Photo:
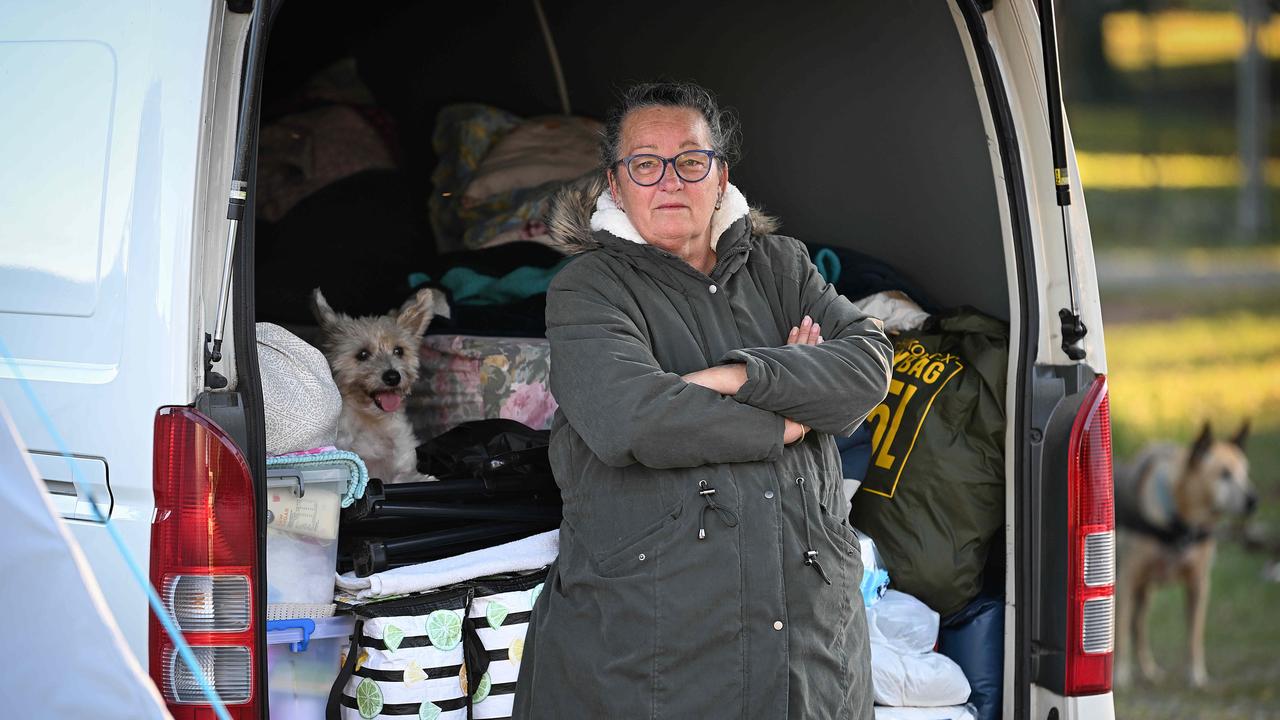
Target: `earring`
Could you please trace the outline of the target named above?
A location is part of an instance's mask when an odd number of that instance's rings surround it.
[[[713,209],[717,210],[721,209],[723,194],[717,197],[717,200]]]

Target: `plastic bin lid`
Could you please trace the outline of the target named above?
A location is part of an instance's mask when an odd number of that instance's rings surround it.
[[[311,639],[344,638],[350,636],[354,628],[354,615],[341,615],[327,618],[303,618],[267,621],[267,645],[289,644],[292,652],[306,652]]]

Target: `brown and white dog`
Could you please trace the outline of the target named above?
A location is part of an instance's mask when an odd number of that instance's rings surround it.
[[[419,374],[419,349],[422,335],[434,315],[448,316],[449,312],[443,294],[436,290],[423,289],[397,310],[381,316],[355,318],[333,311],[318,288],[313,291],[312,309],[322,332],[322,349],[330,365],[342,398],[342,408],[337,431],[337,448],[357,453],[364,461],[370,476],[391,483],[431,480],[417,471],[416,438],[402,406]]]
[[[1193,686],[1202,687],[1209,682],[1205,666],[1204,643],[1211,574],[1216,545],[1213,533],[1225,520],[1248,515],[1258,502],[1250,482],[1244,449],[1248,420],[1230,441],[1214,441],[1208,422],[1189,449],[1168,442],[1148,445],[1128,464],[1117,469],[1115,476],[1116,519],[1121,535],[1118,549],[1116,666],[1115,681],[1118,687],[1131,682],[1135,654],[1142,677],[1152,683],[1163,674],[1152,655],[1147,634],[1148,609],[1154,589],[1169,582],[1180,582],[1185,589],[1188,627],[1188,679]]]

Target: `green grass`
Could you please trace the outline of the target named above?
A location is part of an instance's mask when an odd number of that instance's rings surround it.
[[[1246,553],[1232,544],[1220,544],[1214,569],[1206,639],[1206,662],[1210,678],[1210,687],[1198,691],[1187,685],[1185,604],[1181,592],[1169,587],[1155,594],[1150,622],[1153,652],[1165,673],[1164,679],[1155,685],[1140,685],[1115,691],[1116,717],[1128,720],[1178,720],[1183,719],[1256,720],[1280,718],[1280,662],[1276,650],[1280,645],[1280,624],[1273,613],[1280,604],[1280,585],[1261,580],[1264,558]],[[1270,434],[1267,441],[1280,442],[1280,435]],[[1270,513],[1270,525],[1276,526],[1276,513]]]
[[[1180,308],[1200,308],[1202,314],[1166,319],[1107,323],[1106,332],[1116,456],[1122,458],[1150,439],[1172,438],[1188,442],[1203,419],[1211,419],[1221,432],[1231,432],[1243,417],[1253,417],[1255,431],[1248,444],[1252,478],[1261,496],[1260,510],[1251,523],[1270,537],[1280,536],[1280,305],[1265,299],[1205,313],[1192,294],[1182,291]],[[1153,601],[1151,632],[1154,654],[1166,673],[1164,680],[1153,686],[1140,685],[1116,691],[1116,715],[1127,720],[1172,720],[1206,718],[1244,720],[1280,717],[1280,585],[1263,579],[1262,572],[1269,559],[1226,541],[1220,543],[1213,574],[1206,644],[1210,688],[1195,691],[1187,684],[1185,607],[1181,591],[1172,586],[1159,591]],[[1139,301],[1136,293],[1104,292],[1104,305]],[[1146,297],[1147,307],[1161,318],[1159,293]]]

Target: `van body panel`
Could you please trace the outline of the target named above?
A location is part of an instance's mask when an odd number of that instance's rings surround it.
[[[998,195],[1010,301],[1010,347],[1006,437],[1006,521],[1004,545],[1006,559],[1004,717],[1023,717],[1033,704],[1027,691],[1041,692],[1033,685],[1044,670],[1036,663],[1038,616],[1045,612],[1066,613],[1066,597],[1042,597],[1045,585],[1037,580],[1047,568],[1065,564],[1065,526],[1056,536],[1040,528],[1046,483],[1062,483],[1066,469],[1043,466],[1042,445],[1068,439],[1048,436],[1069,432],[1070,425],[1049,427],[1045,420],[1068,391],[1064,383],[1040,381],[1049,362],[1077,368],[1062,350],[1058,308],[1069,307],[1068,280],[1074,274],[1078,310],[1091,333],[1086,339],[1085,373],[1091,377],[1090,360],[1105,370],[1101,318],[1086,211],[1078,184],[1065,218],[1076,264],[1069,274],[1065,256],[1063,213],[1057,204],[1053,176],[1051,147],[1037,12],[1032,0],[999,3],[1002,15],[993,10],[981,13],[981,23],[974,21],[978,6],[960,0],[951,5],[977,90],[997,185],[1010,184],[1020,217],[1018,231],[1031,235],[1022,246],[1015,232],[1013,210],[1003,192]],[[974,43],[983,43],[982,53],[998,67],[987,89]],[[993,102],[1001,103],[1008,127],[996,128]],[[1074,706],[1062,706],[1063,718],[1086,718],[1094,714],[1078,715]],[[1075,154],[1066,134],[1069,172],[1075,174]],[[1016,162],[1020,177],[1010,177],[1006,161]],[[1024,348],[1024,336],[1033,344]]]
[[[1034,302],[1025,296],[1025,278],[1019,276],[1019,251],[1001,147],[993,113],[973,36],[959,4],[954,2],[949,4],[965,53],[986,136],[999,215],[1008,291],[1010,342],[1006,407],[1011,410],[1017,407],[1025,386],[1013,380],[1019,377],[1022,360],[1018,348],[1022,348],[1028,328],[1023,327],[1022,304]],[[1014,717],[1015,693],[1010,691],[1014,687],[1018,640],[1017,635],[1016,568],[1017,536],[1015,532],[1018,502],[1017,491],[1018,444],[1023,436],[1016,422],[1007,422],[1005,430],[1005,497],[1006,519],[1002,550],[1007,558],[1005,584],[1005,613],[1003,646],[1005,695],[1003,717]]]
[[[995,3],[992,10],[984,14],[988,35],[997,59],[1014,118],[1032,220],[1038,282],[1045,298],[1038,309],[1043,330],[1038,340],[1037,364],[1060,365],[1073,363],[1062,350],[1058,309],[1070,307],[1068,276],[1073,276],[1079,313],[1089,333],[1084,337],[1085,363],[1105,374],[1106,366],[1100,302],[1088,220],[1068,124],[1064,116],[1068,169],[1072,183],[1071,204],[1066,209],[1066,224],[1075,265],[1069,273],[1064,236],[1063,209],[1057,205],[1038,14],[1033,0],[1010,0]]]
[[[1036,687],[1033,694],[1031,718],[1047,718],[1052,709],[1058,709],[1060,718],[1078,718],[1082,720],[1115,720],[1114,699],[1113,693],[1074,697],[1063,697],[1041,687]]]
[[[0,201],[0,288],[0,335],[14,357],[14,365],[0,362],[0,393],[31,451],[57,452],[59,448],[24,395],[16,377],[26,377],[72,454],[100,462],[110,488],[111,516],[137,562],[147,568],[153,507],[152,478],[153,417],[159,406],[190,403],[194,397],[198,343],[191,312],[201,301],[192,284],[198,153],[205,127],[202,113],[212,5],[207,2],[61,2],[0,4],[0,98],[6,98],[6,135],[14,122],[23,136],[0,141],[8,160],[9,143],[24,143],[56,154],[45,163],[31,153],[19,154],[23,182],[6,182]],[[71,519],[70,525],[133,652],[146,660],[148,602],[103,528],[96,523]],[[82,157],[57,159],[60,143]]]
[[[204,365],[205,333],[214,333],[230,227],[227,215],[228,191],[231,183],[238,129],[240,92],[243,79],[245,50],[251,18],[251,14],[229,12],[223,3],[216,3],[212,22],[205,90],[204,117],[207,133],[199,154],[196,227],[201,250],[194,259],[192,271],[193,285],[200,290],[204,302],[192,308],[192,320],[202,329],[198,337],[200,371],[194,379],[197,389],[205,387]],[[236,389],[236,344],[233,329],[238,321],[253,324],[253,318],[237,318],[229,291],[222,349],[223,359],[212,368],[229,381],[229,389]]]
[[[1047,673],[1060,672],[1061,664],[1045,663],[1040,654],[1065,644],[1066,584],[1045,583],[1046,573],[1065,577],[1068,538],[1065,523],[1066,453],[1047,453],[1044,448],[1067,444],[1074,413],[1064,419],[1060,407],[1065,397],[1078,389],[1058,376],[1066,374],[1085,386],[1094,373],[1107,372],[1100,301],[1086,209],[1065,110],[1063,120],[1068,172],[1072,180],[1071,204],[1063,208],[1057,204],[1039,13],[1033,0],[1011,0],[997,3],[982,15],[990,47],[998,65],[1019,152],[1034,258],[1030,264],[1039,298],[1031,308],[1038,321],[1032,373],[1017,386],[1029,414],[1017,424],[1012,413],[1006,431],[1010,445],[1025,456],[1021,465],[1012,467],[1006,497],[1008,557],[1012,560],[1007,573],[1007,599],[1026,598],[1023,608],[1006,603],[1006,633],[1005,688],[1017,688],[1005,694],[1005,717],[1044,717],[1049,707],[1039,701],[1053,692],[1035,683]],[[1073,294],[1077,311],[1088,331],[1083,340],[1084,360],[1070,360],[1062,348],[1062,325],[1058,310],[1072,307]],[[1114,716],[1111,694],[1095,698],[1071,698],[1057,706],[1064,720]],[[1064,626],[1060,634],[1041,635],[1045,627],[1054,627],[1059,618]],[[1015,377],[1011,358],[1010,388]]]

